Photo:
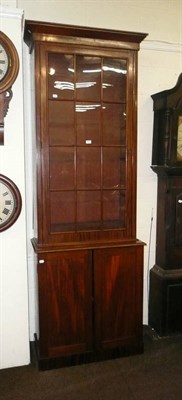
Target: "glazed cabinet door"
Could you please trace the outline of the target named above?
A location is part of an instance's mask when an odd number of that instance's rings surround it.
[[[95,266],[95,327],[97,348],[101,350],[121,347],[125,346],[126,349],[135,345],[140,347],[142,340],[142,281],[143,269],[142,265],[143,257],[143,251],[142,246],[136,247],[131,245],[130,247],[103,249],[96,250],[94,258]]]
[[[133,122],[135,85],[133,78],[135,56],[125,51],[112,51],[104,49],[101,57],[100,50],[88,49],[86,55],[84,49],[72,49],[68,51],[64,46],[47,44],[41,47],[38,79],[40,109],[42,117],[39,122],[40,129],[38,133],[41,143],[41,162],[42,184],[40,199],[39,214],[40,220],[38,241],[45,243],[60,243],[72,241],[80,242],[85,237],[95,241],[135,236],[135,218],[128,218],[135,209],[135,168],[130,168],[130,164],[135,165],[136,159],[136,146]]]
[[[39,259],[38,269],[39,289],[39,305],[40,327],[40,351],[41,357],[49,357],[66,356],[73,354],[81,353],[90,351],[92,347],[92,294],[91,271],[91,252],[82,250],[84,251],[78,251],[47,253],[44,258]]]

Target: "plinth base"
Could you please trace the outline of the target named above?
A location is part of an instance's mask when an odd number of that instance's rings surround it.
[[[149,324],[160,336],[164,336],[173,334],[182,333],[182,269],[166,270],[156,265],[151,269],[150,276],[150,284],[149,307]]]

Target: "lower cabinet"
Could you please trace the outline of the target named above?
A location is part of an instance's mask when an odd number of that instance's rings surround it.
[[[58,366],[63,366],[117,357],[142,351],[142,298],[143,276],[143,245],[132,245],[124,247],[119,247],[50,252],[38,256],[39,308],[40,334],[38,344],[38,355],[40,370]]]

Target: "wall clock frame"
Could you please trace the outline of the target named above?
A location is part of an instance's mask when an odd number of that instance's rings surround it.
[[[16,79],[18,74],[19,68],[19,57],[16,49],[13,43],[7,35],[0,31],[0,144],[3,145],[4,143],[4,119],[8,111],[10,101],[12,97],[12,86]]]
[[[0,232],[2,232],[9,228],[15,223],[19,216],[21,211],[22,205],[22,200],[20,192],[18,188],[14,182],[10,179],[4,175],[0,174]]]

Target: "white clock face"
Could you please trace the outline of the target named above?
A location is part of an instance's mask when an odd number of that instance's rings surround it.
[[[16,205],[15,203],[15,199],[12,192],[11,192],[9,188],[4,182],[0,182],[0,225],[2,225],[10,219],[14,211]]]
[[[8,70],[9,62],[8,56],[6,51],[2,44],[0,42],[0,82],[2,81],[6,74]]]

